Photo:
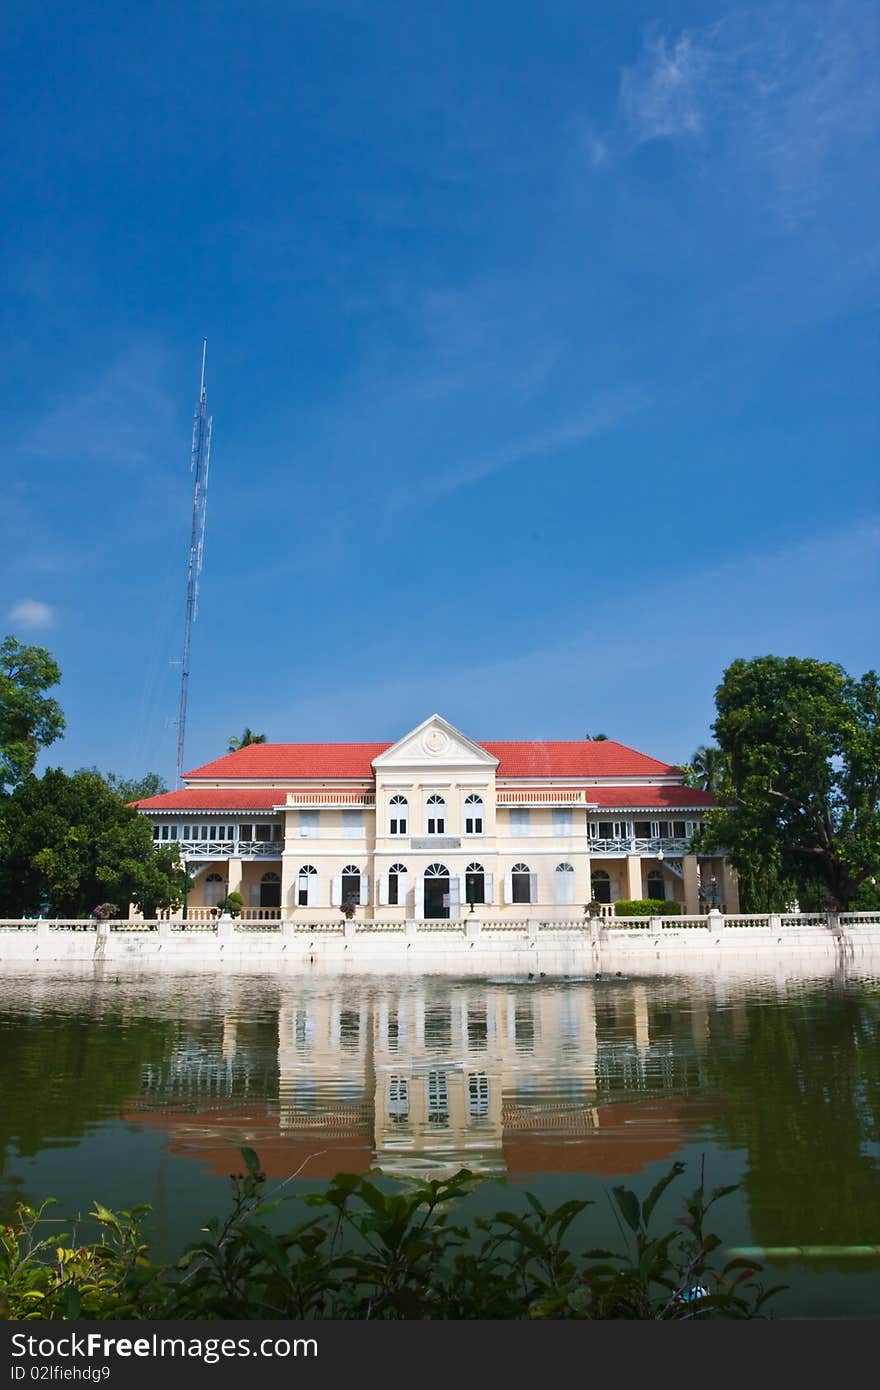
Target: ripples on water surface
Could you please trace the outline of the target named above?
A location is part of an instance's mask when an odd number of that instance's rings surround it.
[[[227,1174],[240,1168],[239,1144],[256,1147],[271,1182],[306,1191],[338,1171],[365,1171],[375,1165],[395,1176],[448,1174],[461,1166],[510,1181],[507,1196],[493,1186],[473,1200],[486,1206],[510,1204],[528,1189],[553,1202],[573,1196],[597,1199],[589,1241],[618,1240],[605,1193],[620,1180],[643,1192],[678,1158],[690,1165],[678,1196],[695,1183],[704,1156],[709,1186],[738,1181],[743,1189],[719,1207],[718,1226],[726,1244],[776,1246],[880,1244],[880,993],[875,979],[760,980],[612,979],[566,981],[322,978],[300,981],[219,975],[102,979],[44,975],[0,978],[0,1216],[9,1214],[17,1197],[59,1196],[64,1212],[86,1209],[95,1198],[110,1206],[152,1202],[158,1250],[172,1255],[227,1203]],[[784,1261],[771,1274],[792,1285],[777,1305],[779,1313],[876,1316],[880,1310],[880,1260],[832,1256]],[[668,1193],[661,1213],[671,1221],[680,1209]]]

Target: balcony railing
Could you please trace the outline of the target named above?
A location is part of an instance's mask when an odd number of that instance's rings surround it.
[[[183,859],[223,860],[231,858],[254,859],[280,859],[284,846],[283,838],[271,840],[231,840],[227,841],[213,840],[183,840],[160,842],[164,845],[176,844]]]
[[[285,806],[295,808],[373,807],[375,806],[375,791],[346,790],[330,791],[299,791],[287,793]]]
[[[506,807],[513,806],[567,806],[592,804],[583,789],[564,789],[548,790],[534,789],[512,790],[498,789],[496,796],[497,805]]]
[[[662,837],[642,838],[609,838],[589,837],[587,844],[590,853],[595,856],[626,856],[630,855],[655,856],[662,851],[665,856],[678,857],[690,853],[690,840],[683,838]]]

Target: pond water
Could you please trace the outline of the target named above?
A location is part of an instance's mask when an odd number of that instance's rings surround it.
[[[86,1211],[95,1199],[111,1207],[152,1204],[151,1233],[162,1258],[177,1254],[209,1216],[227,1210],[229,1173],[241,1169],[240,1144],[256,1148],[272,1188],[312,1192],[336,1172],[379,1168],[396,1177],[450,1174],[462,1166],[508,1183],[506,1191],[489,1182],[472,1201],[478,1209],[516,1205],[530,1190],[553,1204],[575,1196],[597,1202],[586,1216],[589,1244],[620,1243],[607,1194],[620,1181],[642,1194],[678,1159],[689,1166],[658,1207],[658,1229],[676,1219],[704,1164],[707,1185],[741,1184],[718,1208],[714,1227],[727,1247],[823,1247],[824,1254],[770,1257],[767,1282],[790,1285],[773,1305],[776,1316],[873,1317],[880,1315],[880,1257],[847,1253],[846,1247],[880,1245],[880,980],[843,974],[823,979],[619,978],[564,980],[323,977],[306,980],[210,974],[169,977],[46,973],[0,976],[0,1219],[9,1218],[17,1200],[56,1196],[64,1216]]]

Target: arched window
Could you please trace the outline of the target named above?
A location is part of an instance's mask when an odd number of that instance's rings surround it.
[[[427,798],[427,835],[444,835],[446,822],[445,813],[446,806],[444,798],[438,794],[433,794]]]
[[[478,794],[469,794],[465,801],[465,833],[479,835],[483,833],[483,800]]]
[[[316,868],[309,864],[302,866],[298,872],[297,883],[297,896],[296,901],[298,906],[317,906],[318,875]]]
[[[473,862],[467,865],[465,877],[465,901],[469,904],[482,904],[486,902],[485,887],[485,872],[482,864]]]
[[[407,821],[408,807],[407,798],[401,795],[395,795],[390,798],[389,809],[389,835],[407,835]]]
[[[205,906],[219,906],[224,900],[226,896],[226,889],[222,876],[217,873],[211,873],[206,876]]]
[[[391,866],[388,873],[388,882],[387,901],[389,905],[397,906],[405,903],[408,877],[406,866],[400,862]]]
[[[341,877],[341,901],[340,905],[344,907],[358,905],[361,900],[361,873],[358,867],[353,865],[348,865],[343,869]]]
[[[520,862],[514,865],[510,875],[510,885],[511,891],[507,899],[513,903],[531,903],[536,901],[536,877],[525,863]]]
[[[268,872],[262,875],[260,882],[260,900],[259,907],[264,908],[275,908],[281,906],[281,883],[280,876],[273,872]]]
[[[574,868],[568,861],[556,865],[555,876],[555,900],[557,904],[573,904],[575,900],[575,873]]]
[[[594,870],[591,876],[591,888],[593,900],[602,903],[611,903],[611,883],[609,875],[605,870]]]
[[[648,873],[646,881],[647,893],[648,898],[661,901],[665,900],[666,894],[665,881],[663,871],[659,869],[653,869]]]

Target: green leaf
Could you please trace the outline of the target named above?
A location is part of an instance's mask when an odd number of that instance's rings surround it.
[[[641,1222],[641,1210],[639,1202],[636,1196],[631,1190],[619,1186],[612,1189],[612,1193],[619,1210],[627,1224],[633,1232],[638,1232]]]
[[[249,1175],[254,1176],[260,1169],[260,1164],[259,1159],[255,1151],[248,1147],[241,1147],[240,1152],[245,1163]]]
[[[644,1201],[642,1208],[643,1219],[646,1227],[647,1226],[655,1206],[661,1195],[672,1182],[685,1171],[685,1163],[675,1162],[667,1174],[656,1183]]]
[[[76,1287],[72,1284],[66,1286],[64,1290],[63,1303],[64,1317],[73,1320],[79,1316],[81,1309],[81,1300],[80,1295]]]

